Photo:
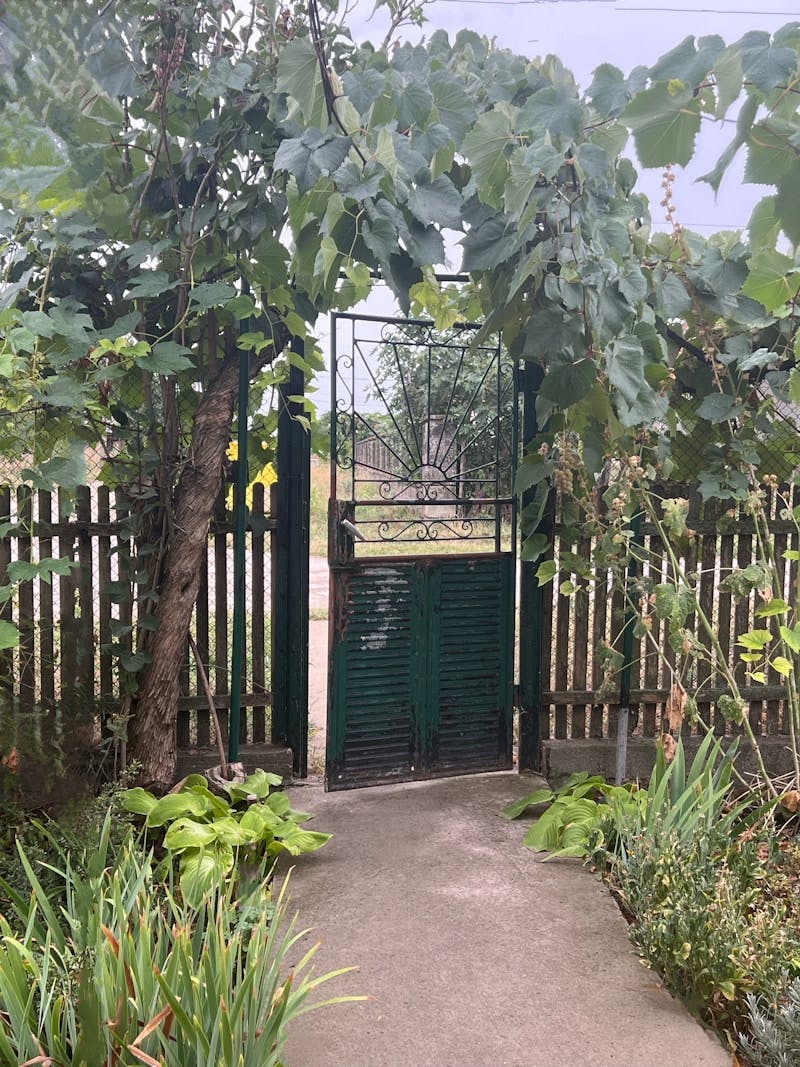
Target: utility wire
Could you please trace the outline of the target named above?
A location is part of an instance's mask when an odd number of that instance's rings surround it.
[[[701,13],[710,13],[722,15],[765,16],[774,16],[795,18],[799,15],[797,11],[760,11],[707,8],[689,8],[650,6],[635,7],[624,4],[617,4],[615,10],[622,12],[648,12],[696,14]],[[564,2],[564,0],[549,0],[549,2]],[[496,2],[496,0],[482,0],[482,2]],[[567,0],[567,2],[576,2],[576,0]]]
[[[434,0],[438,3],[446,3],[469,4],[488,7],[497,6],[539,6],[547,4],[589,3],[598,4],[613,4],[615,11],[620,13],[631,12],[680,13],[688,14],[709,13],[722,15],[767,16],[794,18],[798,17],[798,11],[761,11],[706,8],[683,8],[656,6],[636,7],[618,3],[617,0]]]

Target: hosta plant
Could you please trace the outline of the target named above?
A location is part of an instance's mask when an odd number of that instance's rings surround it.
[[[312,818],[310,814],[293,810],[287,795],[275,789],[283,780],[278,776],[258,769],[242,783],[227,784],[228,798],[212,794],[205,778],[197,774],[186,777],[178,791],[159,798],[139,787],[126,791],[120,800],[124,809],[144,817],[144,826],[164,849],[168,862],[177,862],[181,892],[188,903],[198,905],[210,890],[231,878],[246,878],[264,860],[272,860],[283,850],[294,856],[317,850],[329,840],[331,835],[304,829],[301,824]]]
[[[640,803],[636,785],[616,786],[608,783],[602,776],[579,772],[572,775],[559,791],[541,788],[506,806],[499,814],[508,819],[518,818],[533,808],[545,805],[545,809],[527,832],[522,843],[534,852],[550,852],[552,858],[560,856],[586,856],[595,850],[603,847],[608,834],[613,828],[614,812],[619,805],[625,808]]]
[[[287,916],[286,882],[270,908],[266,882],[255,882],[247,899],[234,899],[233,886],[209,895],[196,910],[157,879],[150,859],[130,837],[112,866],[107,864],[108,822],[100,847],[88,862],[88,874],[78,875],[68,855],[63,857],[64,917],[57,917],[24,850],[19,850],[30,884],[26,896],[7,889],[22,933],[15,937],[7,920],[0,915],[0,1064],[100,1067],[190,1067],[204,1063],[222,1067],[280,1067],[288,1022],[311,1007],[307,999],[322,984],[343,971],[313,977],[310,963],[316,948],[306,951],[298,945],[304,935]]]
[[[547,851],[554,856],[605,856],[605,863],[625,855],[626,841],[635,834],[674,831],[682,841],[689,840],[699,827],[709,828],[718,824],[734,837],[768,810],[775,801],[760,805],[749,794],[724,808],[731,789],[732,768],[738,746],[737,738],[724,751],[722,741],[709,732],[702,741],[692,762],[688,768],[682,741],[678,738],[673,758],[667,763],[662,743],[658,744],[656,761],[646,790],[633,784],[614,786],[600,776],[580,772],[571,776],[561,790],[539,789],[504,808],[500,815],[513,820],[541,804],[547,807],[525,835],[524,844],[534,852]]]

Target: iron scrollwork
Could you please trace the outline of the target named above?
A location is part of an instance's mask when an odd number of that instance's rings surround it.
[[[342,354],[335,359],[335,465],[350,481],[351,502],[369,542],[419,543],[453,540],[500,544],[500,527],[512,506],[512,475],[515,462],[515,371],[497,339],[476,343],[477,326],[459,326],[440,334],[431,323],[336,315],[333,328],[342,331]],[[382,506],[381,516],[372,518],[373,510]]]

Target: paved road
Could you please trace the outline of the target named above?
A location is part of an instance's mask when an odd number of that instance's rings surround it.
[[[604,886],[576,861],[542,862],[521,846],[523,825],[502,820],[495,815],[503,804],[535,787],[537,779],[502,773],[325,794],[318,785],[292,788],[293,804],[318,814],[313,826],[334,832],[334,839],[318,853],[297,859],[292,896],[303,924],[316,928],[298,949],[321,937],[317,972],[355,964],[361,969],[319,990],[319,999],[349,993],[370,994],[372,1001],[324,1008],[293,1023],[286,1056],[287,1067],[730,1067],[732,1057],[663,990],[656,976],[639,963],[628,941],[625,922]]]

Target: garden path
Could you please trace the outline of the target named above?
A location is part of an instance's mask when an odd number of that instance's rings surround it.
[[[522,825],[497,818],[497,811],[507,802],[536,787],[536,777],[500,773],[326,794],[318,784],[292,787],[293,804],[317,814],[314,826],[336,835],[321,852],[298,858],[292,897],[303,920],[323,942],[317,957],[318,972],[356,963],[360,969],[320,989],[320,995],[371,994],[371,1001],[326,1008],[300,1018],[290,1032],[286,1067],[617,1067],[729,1067],[732,1057],[661,986],[657,977],[639,963],[627,938],[625,922],[604,886],[576,861],[543,862],[521,847]]]

